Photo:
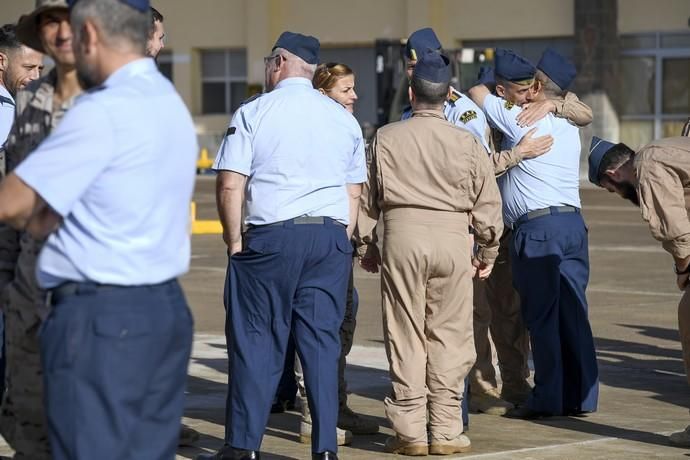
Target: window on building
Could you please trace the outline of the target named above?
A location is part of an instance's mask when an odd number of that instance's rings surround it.
[[[203,114],[228,114],[234,112],[247,97],[247,59],[245,50],[201,50],[201,63],[202,101],[201,108]]]
[[[162,74],[172,82],[173,82],[173,54],[171,50],[162,50],[159,54],[156,60],[159,70]]]
[[[621,124],[620,139],[633,148],[638,148],[654,139],[680,135],[683,124],[690,115],[690,34],[686,32],[678,33],[652,33],[621,36],[621,60],[620,73],[621,77],[619,107]]]

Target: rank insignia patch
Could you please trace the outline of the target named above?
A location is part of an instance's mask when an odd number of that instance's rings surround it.
[[[465,112],[460,116],[460,120],[465,124],[475,119],[477,119],[477,113],[473,110],[469,110]]]
[[[514,106],[515,104],[509,101],[505,101],[504,105],[507,110],[511,110]]]

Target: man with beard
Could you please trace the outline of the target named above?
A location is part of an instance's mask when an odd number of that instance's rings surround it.
[[[16,26],[11,23],[0,27],[0,146],[2,146],[7,138],[14,121],[15,113],[15,98],[18,92],[32,81],[38,79],[43,68],[43,55],[39,52],[22,44],[16,36]],[[4,154],[0,160],[0,165],[4,165]],[[0,169],[0,178],[5,172]]]
[[[642,217],[648,224],[653,237],[661,242],[664,249],[673,256],[678,288],[684,292],[678,307],[679,330],[687,378],[690,383],[690,220],[687,215],[690,210],[690,137],[678,137],[656,140],[644,147],[636,153],[623,143],[616,144],[594,137],[591,144],[589,160],[589,179],[592,183],[620,196],[640,207]],[[683,431],[669,435],[670,444],[682,447],[690,447],[690,425]]]
[[[146,47],[146,54],[155,60],[160,52],[165,47],[165,38],[164,17],[158,10],[151,6],[151,27]]]
[[[0,235],[0,244],[4,249],[2,256],[3,309],[6,323],[7,385],[0,415],[0,432],[15,451],[15,459],[51,459],[43,402],[43,380],[39,348],[38,331],[48,314],[44,291],[38,286],[35,275],[37,258],[43,244],[43,239],[32,237],[28,232],[9,230]],[[37,0],[35,11],[18,19],[17,34],[20,41],[37,52],[47,54],[55,63],[55,67],[45,76],[33,82],[17,94],[16,121],[7,141],[6,148],[8,175],[40,143],[57,127],[81,90],[77,75],[72,47],[72,34],[66,0]]]
[[[183,203],[189,203],[193,188],[195,163],[198,150],[193,122],[181,98],[145,55],[150,19],[147,0],[72,0],[69,27],[66,7],[40,15],[38,24],[45,24],[70,41],[59,51],[73,50],[70,74],[77,70],[80,79],[89,90],[65,115],[60,124],[0,185],[0,220],[27,231],[39,241],[47,237],[35,268],[39,287],[49,291],[45,303],[51,308],[40,334],[46,410],[53,459],[173,458],[176,450],[192,336],[192,318],[176,278],[188,270],[190,253],[189,215]]]

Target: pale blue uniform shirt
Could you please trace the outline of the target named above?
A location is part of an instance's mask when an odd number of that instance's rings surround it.
[[[356,120],[343,106],[313,89],[311,81],[305,78],[289,78],[279,82],[273,90],[242,105],[235,114],[217,154],[213,167],[216,171],[232,171],[248,176],[246,188],[246,224],[264,225],[302,216],[318,216],[329,217],[344,224],[349,224],[349,200],[346,185],[364,183],[367,177],[362,132]]]
[[[444,103],[444,114],[447,120],[477,137],[488,152],[492,151],[491,150],[488,143],[487,134],[487,121],[483,112],[472,100],[452,87],[453,95],[452,99]],[[409,119],[413,113],[410,107],[402,113],[401,120]]]
[[[14,99],[4,86],[0,85],[0,108],[0,148],[3,146],[8,136],[14,122],[15,114],[15,106]]]
[[[581,207],[579,191],[580,143],[578,128],[572,125],[565,119],[556,117],[550,114],[539,121],[532,127],[520,127],[515,118],[521,112],[521,108],[493,95],[487,95],[484,101],[484,110],[490,124],[504,133],[503,149],[513,148],[530,129],[537,127],[535,136],[552,135],[555,141],[550,151],[539,157],[522,161],[497,179],[503,202],[504,223],[511,226],[520,217],[528,212],[553,206],[573,206],[577,208]]]
[[[57,128],[16,170],[16,174],[42,197],[63,219],[61,225],[48,239],[39,257],[37,268],[38,281],[43,288],[51,288],[67,281],[90,282],[128,286],[154,284],[174,278],[188,271],[190,255],[190,219],[189,204],[193,189],[198,148],[193,121],[185,105],[170,82],[159,73],[152,58],[133,61],[114,72],[101,87],[80,96]]]

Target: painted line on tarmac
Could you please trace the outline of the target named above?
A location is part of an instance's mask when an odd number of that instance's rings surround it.
[[[582,208],[585,212],[590,210],[595,211],[618,212],[631,212],[640,213],[640,209],[636,207],[609,206],[605,205],[589,205]]]
[[[581,446],[606,442],[614,440],[620,440],[620,438],[614,437],[607,437],[591,440],[581,441],[569,443],[555,444],[537,447],[511,450],[483,454],[471,455],[464,455],[460,458],[466,459],[499,457],[508,455],[511,456],[515,454],[526,453],[572,446]]]
[[[661,246],[651,245],[636,246],[614,245],[590,245],[589,247],[590,251],[617,252],[628,252],[651,253],[666,253]]]
[[[610,221],[591,219],[589,219],[587,223],[590,227],[593,226],[606,226],[629,227],[648,227],[648,224],[644,222],[632,222]]]
[[[190,270],[194,270],[207,271],[221,273],[226,273],[226,268],[217,267],[203,266],[192,266],[194,265],[190,266]]]
[[[662,292],[656,291],[634,290],[597,287],[588,287],[586,291],[591,292],[603,293],[620,294],[637,295],[658,296],[680,298],[681,293]]]

